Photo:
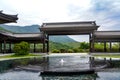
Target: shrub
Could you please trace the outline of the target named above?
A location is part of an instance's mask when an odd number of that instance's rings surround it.
[[[78,48],[74,48],[73,50],[75,53],[80,52]]]
[[[60,49],[61,54],[62,53],[66,53],[67,51],[64,49]]]
[[[80,45],[79,49],[89,49],[89,43],[85,42],[81,42]]]
[[[113,52],[119,52],[119,49],[113,46],[112,51]]]
[[[22,42],[15,44],[13,49],[15,53],[15,55],[19,56],[20,55],[28,55],[29,54],[30,46],[27,42],[22,41]]]
[[[79,51],[81,52],[85,52],[84,49],[80,49]]]
[[[85,49],[85,52],[89,52],[89,49]]]
[[[73,53],[74,51],[72,49],[68,49],[68,53]]]
[[[51,52],[54,53],[60,53],[60,51],[56,49],[55,49]]]
[[[104,44],[100,43],[95,43],[94,48],[95,48],[95,52],[104,52]]]
[[[98,52],[104,52],[104,49],[100,47],[99,48],[95,48],[95,51]]]

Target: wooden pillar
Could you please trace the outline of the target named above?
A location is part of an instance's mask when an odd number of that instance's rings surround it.
[[[47,53],[49,53],[49,35],[47,35]]]
[[[2,43],[0,43],[0,53],[2,53]]]
[[[6,53],[6,40],[4,40],[4,51],[3,49],[4,52],[2,53]]]
[[[118,43],[119,45],[119,53],[120,51],[120,42]]]
[[[89,34],[89,47],[90,47],[89,51],[92,52],[92,48],[91,43],[92,42],[91,38],[91,34]]]
[[[92,33],[91,35],[90,33],[89,38],[90,42],[89,40],[90,44],[89,43],[90,46],[90,52],[94,52],[94,37]]]
[[[106,42],[104,42],[104,52],[106,52]]]
[[[43,53],[45,53],[45,41],[43,41]]]
[[[110,41],[110,53],[112,50],[112,43]]]
[[[43,31],[43,53],[45,53],[45,35]]]
[[[9,51],[11,54],[12,49],[11,51],[11,43],[9,43]]]
[[[34,53],[36,50],[36,43],[34,43]]]

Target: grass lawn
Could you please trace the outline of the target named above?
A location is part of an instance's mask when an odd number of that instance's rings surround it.
[[[93,54],[92,56],[96,57],[100,57],[107,58],[105,57],[116,58],[120,58],[120,54]]]
[[[13,54],[10,55],[0,56],[0,59],[10,59],[23,58],[36,57],[41,57],[43,55],[39,54],[33,54],[25,55],[17,56]]]

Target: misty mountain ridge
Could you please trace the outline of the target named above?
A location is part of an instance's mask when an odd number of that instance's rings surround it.
[[[17,33],[39,33],[40,32],[39,28],[41,27],[39,25],[35,25],[25,26],[20,26],[6,25],[2,25],[4,24],[0,25],[0,27],[1,27],[12,32]]]
[[[1,24],[0,27],[1,28],[5,29],[3,30],[9,31],[15,33],[39,33],[40,32],[39,27],[40,29],[40,25],[36,25],[24,26],[19,26],[7,25]],[[64,36],[50,36],[50,41],[62,43],[67,42],[78,42],[74,40],[66,35]]]

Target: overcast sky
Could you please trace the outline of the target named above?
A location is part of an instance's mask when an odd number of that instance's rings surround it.
[[[100,27],[98,30],[120,30],[120,0],[0,0],[0,10],[3,10],[4,13],[13,14],[18,14],[18,17],[19,19],[15,25],[28,25],[37,24],[41,25],[44,22],[56,22],[73,21],[96,21],[97,24],[101,26]],[[74,37],[74,39],[79,40],[88,40],[88,36],[87,38],[79,36],[73,36],[72,35],[72,39]]]

